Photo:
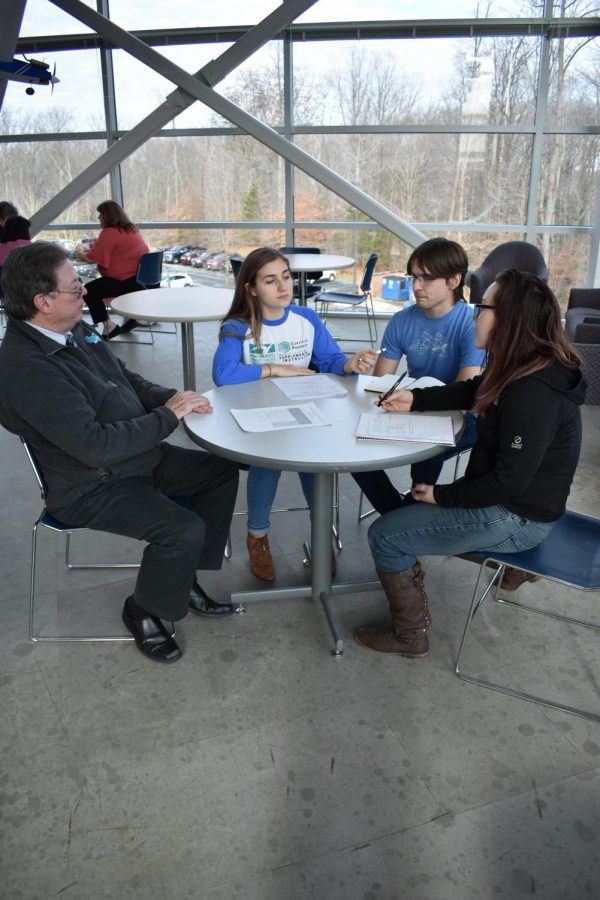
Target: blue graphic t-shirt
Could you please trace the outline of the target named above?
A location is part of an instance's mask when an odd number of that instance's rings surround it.
[[[344,375],[343,367],[347,359],[313,309],[291,305],[280,319],[263,323],[261,331],[261,342],[258,346],[250,335],[247,322],[232,319],[227,321],[213,360],[213,381],[218,385],[239,383],[260,379],[262,375],[262,366],[266,364],[288,364],[308,368],[310,363],[321,372],[329,372]]]
[[[454,382],[458,372],[462,367],[483,366],[486,352],[475,347],[475,326],[472,309],[466,303],[458,301],[448,313],[439,318],[430,318],[420,309],[414,305],[395,314],[387,326],[381,343],[382,357],[399,361],[404,354],[407,360],[408,374],[415,379],[427,375],[446,383]]]

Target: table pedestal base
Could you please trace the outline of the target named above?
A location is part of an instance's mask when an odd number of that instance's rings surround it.
[[[194,341],[194,326],[192,322],[181,322],[181,329],[182,350],[183,366],[183,382],[184,390],[196,391],[196,386],[195,350]]]
[[[343,641],[338,628],[330,601],[332,595],[378,590],[382,588],[379,581],[332,583],[331,560],[331,538],[333,519],[333,472],[321,472],[313,474],[312,508],[311,515],[311,537],[312,559],[311,584],[306,586],[235,592],[231,594],[231,601],[234,605],[254,601],[295,599],[305,599],[310,598],[321,603],[323,607],[334,642],[332,654],[339,657],[343,654]]]

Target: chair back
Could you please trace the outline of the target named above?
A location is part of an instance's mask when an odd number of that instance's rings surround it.
[[[290,246],[278,248],[283,255],[291,254],[321,254],[321,249],[317,247],[297,247]],[[323,275],[323,271],[306,272],[306,278],[317,282]]]
[[[235,281],[237,281],[237,277],[242,265],[243,260],[235,257],[228,257],[232,273]]]
[[[370,292],[372,277],[379,255],[376,253],[372,253],[365,266],[360,284],[360,289],[366,294]]]
[[[40,490],[42,499],[45,502],[47,494],[47,488],[40,469],[29,443],[24,436],[20,435],[19,437],[28,459],[34,474]]]
[[[159,287],[161,279],[162,271],[163,251],[153,251],[145,254],[140,258],[136,280],[145,289]]]
[[[533,274],[546,282],[549,272],[543,256],[539,249],[534,245],[525,241],[509,241],[499,245],[492,250],[477,269],[469,273],[470,303],[480,303],[486,290],[494,281],[497,275],[503,270],[512,268]]]
[[[579,307],[589,309],[596,309],[600,310],[600,288],[596,288],[582,289],[572,288],[569,294],[567,310]]]

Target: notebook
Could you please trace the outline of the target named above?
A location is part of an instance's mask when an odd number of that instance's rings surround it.
[[[375,412],[361,414],[356,435],[358,440],[395,441],[402,441],[437,444],[447,446],[455,446],[455,441],[452,418],[448,416],[432,416],[410,413],[394,413]]]

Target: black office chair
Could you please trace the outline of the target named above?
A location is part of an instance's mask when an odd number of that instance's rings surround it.
[[[585,324],[600,324],[600,288],[580,289],[574,288],[570,290],[565,318],[565,332],[568,339],[574,342],[577,326]]]
[[[367,261],[360,283],[358,292],[333,290],[323,290],[314,299],[315,307],[326,324],[330,306],[339,304],[345,309],[356,308],[364,304],[368,329],[368,337],[348,338],[341,336],[335,336],[335,340],[342,340],[348,343],[363,343],[368,340],[372,348],[378,339],[377,328],[371,290],[372,277],[379,255],[373,252]]]
[[[467,274],[467,281],[470,291],[470,304],[480,303],[487,288],[492,284],[499,273],[507,269],[515,269],[533,274],[546,282],[549,272],[541,251],[534,245],[525,241],[509,241],[499,245],[492,250],[477,269]]]
[[[321,291],[320,287],[316,284],[323,275],[323,271],[313,271],[304,273],[305,279],[305,299],[307,300],[317,295]],[[321,250],[317,247],[298,247],[289,246],[279,248],[281,253],[285,255],[290,254],[320,254]],[[294,274],[294,299],[299,299],[300,295],[299,280],[303,274]]]
[[[237,277],[243,263],[243,259],[236,257],[230,256],[228,257],[232,274],[236,283]]]

